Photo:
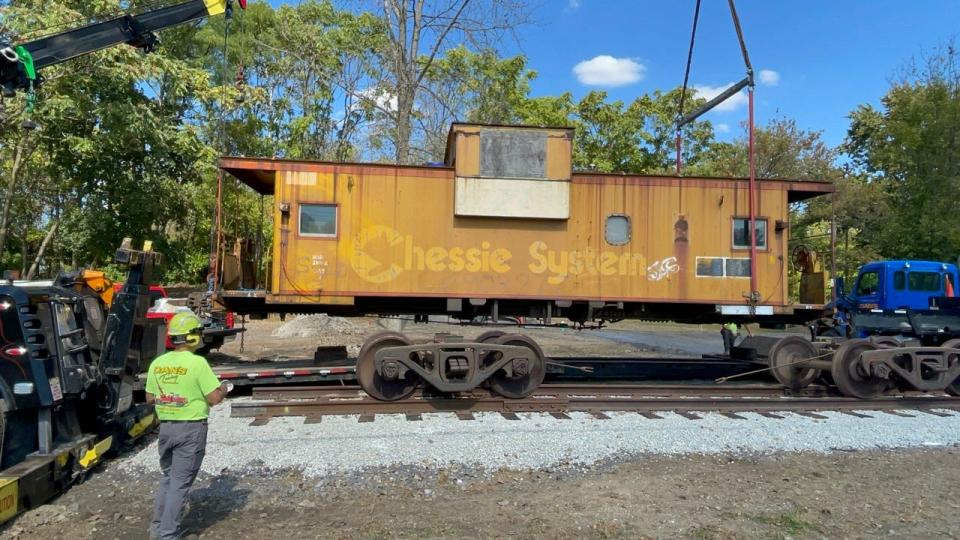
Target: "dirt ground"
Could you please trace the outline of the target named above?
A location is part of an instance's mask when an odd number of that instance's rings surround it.
[[[185,522],[191,538],[229,539],[244,538],[649,538],[731,539],[736,538],[957,538],[960,534],[960,447],[904,451],[837,452],[829,455],[792,453],[761,456],[622,456],[610,462],[538,471],[472,471],[468,469],[369,470],[337,477],[305,478],[297,471],[277,472],[224,469],[219,475],[198,478]],[[122,467],[121,459],[105,463],[94,475],[62,496],[0,528],[0,537],[22,539],[72,538],[145,539],[157,474],[135,474]],[[605,333],[552,328],[526,330],[552,355],[640,355],[663,350],[680,334],[721,345],[715,327],[619,324]],[[359,345],[365,336],[383,330],[375,319],[352,319],[357,331],[323,333],[307,338],[271,338],[280,321],[251,322],[242,355],[239,340],[211,359],[307,357],[316,345]],[[404,331],[420,339],[438,332],[457,332],[471,337],[485,329],[433,323],[407,326]],[[651,346],[631,338],[641,331],[661,336],[662,343]]]
[[[960,531],[960,507],[956,487],[960,481],[960,448],[929,451],[842,453],[831,455],[783,455],[759,457],[636,457],[571,476],[547,471],[527,473],[501,471],[489,479],[465,479],[439,470],[430,489],[410,488],[407,480],[397,481],[390,471],[373,472],[376,488],[306,481],[296,473],[239,476],[227,471],[216,477],[200,479],[195,486],[185,523],[190,534],[209,539],[262,538],[676,538],[709,539],[758,538],[956,538]],[[130,476],[110,467],[47,506],[24,515],[0,532],[7,538],[30,539],[65,538],[144,538],[151,508],[152,476]]]

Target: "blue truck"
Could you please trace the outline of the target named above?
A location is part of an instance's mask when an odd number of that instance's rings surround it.
[[[847,294],[840,278],[835,283],[836,296],[832,319],[811,324],[811,339],[791,335],[778,341],[770,348],[768,358],[774,376],[787,387],[797,389],[805,387],[826,373],[843,395],[861,398],[874,398],[891,389],[939,392],[960,396],[960,300],[957,296],[958,270],[955,264],[929,261],[894,260],[868,263],[860,268],[852,290]]]
[[[951,339],[960,337],[960,301],[957,297],[958,270],[955,264],[928,261],[893,260],[868,263],[860,268],[853,287],[849,294],[845,294],[842,278],[836,280],[837,297],[834,307],[833,324],[819,324],[813,330],[815,336],[867,338],[873,336],[887,336],[899,340],[918,339],[925,345],[940,345]]]

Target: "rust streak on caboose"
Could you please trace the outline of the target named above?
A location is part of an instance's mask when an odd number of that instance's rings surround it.
[[[468,318],[478,314],[509,314],[547,318],[560,315],[576,320],[631,317],[710,321],[732,316],[766,318],[771,321],[803,320],[821,308],[822,300],[801,306],[789,304],[787,289],[789,204],[835,191],[830,182],[765,179],[758,181],[757,202],[759,304],[749,306],[748,182],[744,179],[587,173],[572,171],[573,129],[456,124],[451,127],[444,166],[407,166],[223,157],[219,166],[261,194],[273,196],[273,235],[269,277],[263,290],[224,291],[221,296],[228,307],[241,313],[326,311],[344,313],[445,313]]]

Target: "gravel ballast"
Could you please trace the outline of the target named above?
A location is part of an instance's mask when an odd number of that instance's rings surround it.
[[[822,453],[872,449],[950,446],[960,444],[960,415],[942,417],[914,411],[915,417],[901,417],[872,411],[869,419],[825,411],[826,421],[783,412],[784,419],[771,419],[752,413],[740,413],[746,420],[736,420],[712,413],[701,413],[702,420],[690,420],[673,413],[661,413],[662,419],[648,419],[634,413],[609,413],[610,418],[602,421],[584,413],[573,413],[564,421],[542,413],[522,413],[519,420],[508,420],[495,413],[476,414],[476,420],[460,420],[451,413],[424,414],[421,421],[409,421],[402,415],[377,415],[374,422],[360,423],[356,416],[327,416],[318,424],[305,424],[302,417],[279,417],[262,426],[249,426],[251,418],[230,418],[229,404],[212,410],[207,451],[202,470],[212,475],[224,470],[249,471],[299,469],[305,476],[316,477],[375,468],[403,466],[430,467],[468,466],[488,470],[508,469],[525,470],[549,468],[571,464],[590,464],[620,456],[641,455],[722,454],[758,454],[801,451]],[[157,450],[155,441],[118,463],[123,469],[158,470]]]

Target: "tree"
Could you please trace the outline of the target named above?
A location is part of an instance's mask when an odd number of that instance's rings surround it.
[[[784,118],[773,118],[767,125],[755,128],[755,165],[757,178],[784,178],[806,180],[833,181],[841,175],[836,163],[839,153],[838,149],[832,148],[822,141],[822,133],[818,131],[807,131],[798,127],[794,119]],[[710,175],[745,177],[749,175],[748,136],[746,133],[731,143],[714,143],[701,163],[691,165],[691,172]]]
[[[35,108],[15,106],[2,134],[4,148],[15,148],[19,141],[28,140],[37,147],[24,173],[30,175],[29,190],[8,190],[3,205],[28,213],[12,220],[42,229],[30,272],[54,273],[58,268],[78,264],[104,264],[125,235],[154,240],[157,248],[170,254],[174,270],[181,262],[175,240],[163,233],[190,213],[193,201],[185,197],[186,187],[212,172],[213,156],[192,128],[182,122],[192,97],[203,99],[211,89],[206,71],[191,68],[183,60],[167,57],[162,50],[146,56],[129,47],[115,47],[44,70],[45,83],[37,90]],[[114,14],[122,7],[119,2],[106,0],[75,6],[65,1],[49,2],[26,1],[5,9],[3,20],[12,26],[6,31],[22,37],[33,28],[46,28]],[[40,126],[28,134],[16,126],[28,116]],[[15,155],[2,163],[11,171],[16,161]],[[30,96],[19,95],[13,103],[17,105]],[[23,238],[36,235],[25,230]],[[23,252],[22,265],[29,259]]]
[[[573,165],[575,169],[603,172],[652,173],[672,173],[674,161],[674,118],[680,89],[665,92],[657,91],[641,96],[627,106],[621,101],[608,102],[606,92],[592,91],[575,104],[570,94],[526,99],[521,102],[516,116],[521,123],[535,125],[566,126],[575,128]],[[713,130],[709,122],[701,121],[690,124],[686,129],[685,161],[693,165],[699,163],[713,139]]]
[[[882,99],[880,108],[862,104],[851,115],[851,126],[844,146],[856,171],[870,183],[880,186],[888,199],[884,226],[866,232],[866,239],[883,256],[893,258],[921,258],[937,260],[955,260],[960,251],[960,227],[954,219],[960,209],[960,115],[960,55],[952,43],[938,49],[930,56],[908,64],[900,77]]]
[[[404,164],[411,163],[411,143],[415,138],[415,112],[420,93],[427,90],[428,76],[449,43],[469,43],[476,48],[485,48],[510,31],[527,22],[527,6],[522,0],[379,0],[375,3],[387,28],[385,47],[380,51],[382,78],[369,92],[368,97],[387,121],[388,128],[381,132],[392,145],[394,162]]]
[[[451,122],[462,121],[490,124],[514,124],[520,122],[518,114],[530,91],[530,82],[536,77],[536,73],[526,68],[526,57],[519,55],[508,58],[500,58],[492,48],[473,53],[463,45],[445,52],[444,56],[435,60],[425,79],[424,90],[419,98],[416,114],[414,118],[419,135],[417,144],[410,148],[415,160],[423,162],[441,159],[446,149],[446,140]]]

